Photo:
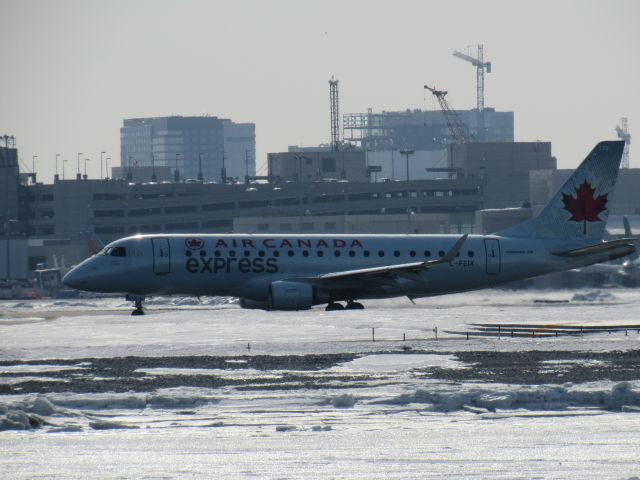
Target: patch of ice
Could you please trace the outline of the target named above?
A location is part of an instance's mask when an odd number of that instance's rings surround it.
[[[616,296],[609,292],[605,291],[597,291],[593,291],[582,293],[577,293],[573,295],[571,301],[576,302],[611,302],[619,300]]]
[[[407,353],[405,354],[379,354],[367,355],[342,364],[332,368],[331,371],[344,372],[393,372],[402,371],[419,368],[438,367],[443,368],[454,369],[470,368],[465,364],[455,359],[455,355],[443,354],[415,354]]]

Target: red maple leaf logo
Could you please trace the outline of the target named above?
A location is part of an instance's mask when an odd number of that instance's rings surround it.
[[[583,232],[586,236],[586,222],[602,221],[598,215],[602,212],[606,210],[606,206],[608,193],[601,195],[596,198],[594,195],[595,191],[586,180],[576,189],[576,197],[563,193],[563,197],[564,209],[571,213],[571,217],[567,221],[583,222]]]

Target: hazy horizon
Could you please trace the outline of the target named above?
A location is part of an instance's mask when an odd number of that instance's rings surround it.
[[[459,1],[455,2],[401,1],[389,5],[379,1],[319,2],[271,1],[210,2],[189,0],[181,2],[158,1],[0,0],[0,54],[4,64],[0,97],[0,134],[15,135],[22,163],[30,169],[32,156],[37,154],[36,167],[41,181],[52,182],[56,152],[67,161],[67,179],[75,174],[77,151],[91,159],[88,168],[91,179],[99,176],[101,151],[106,151],[113,167],[119,163],[119,129],[124,118],[173,115],[209,115],[256,123],[257,168],[265,163],[267,152],[286,150],[289,145],[314,145],[329,142],[329,105],[328,80],[333,76],[340,80],[340,113],[437,107],[430,95],[424,95],[423,84],[431,84],[449,91],[449,100],[455,109],[475,108],[476,90],[475,68],[451,55],[453,51],[481,42],[494,71],[485,77],[485,106],[515,112],[515,141],[550,141],[561,168],[575,168],[597,141],[616,138],[615,127],[620,117],[628,116],[631,135],[640,120],[640,102],[634,88],[640,83],[639,31],[640,3],[630,0],[606,2],[572,0],[561,2]],[[632,137],[630,167],[640,167]]]

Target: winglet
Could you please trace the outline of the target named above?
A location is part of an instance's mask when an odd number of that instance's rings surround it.
[[[465,234],[460,237],[448,252],[441,258],[434,260],[424,262],[424,266],[428,267],[439,264],[448,263],[452,262],[455,259],[468,236],[468,234]]]
[[[455,259],[468,236],[468,234],[465,234],[461,237],[460,237],[446,255],[442,258],[443,262],[449,263]]]

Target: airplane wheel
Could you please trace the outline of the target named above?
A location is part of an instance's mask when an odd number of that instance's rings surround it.
[[[345,309],[350,310],[363,310],[365,309],[364,305],[358,302],[348,302],[345,308]]]
[[[132,316],[145,315],[145,313],[143,309],[141,308],[139,309],[137,309],[133,310],[131,314]]]
[[[331,311],[344,310],[345,307],[341,304],[336,302],[330,302],[325,309],[325,311]]]

